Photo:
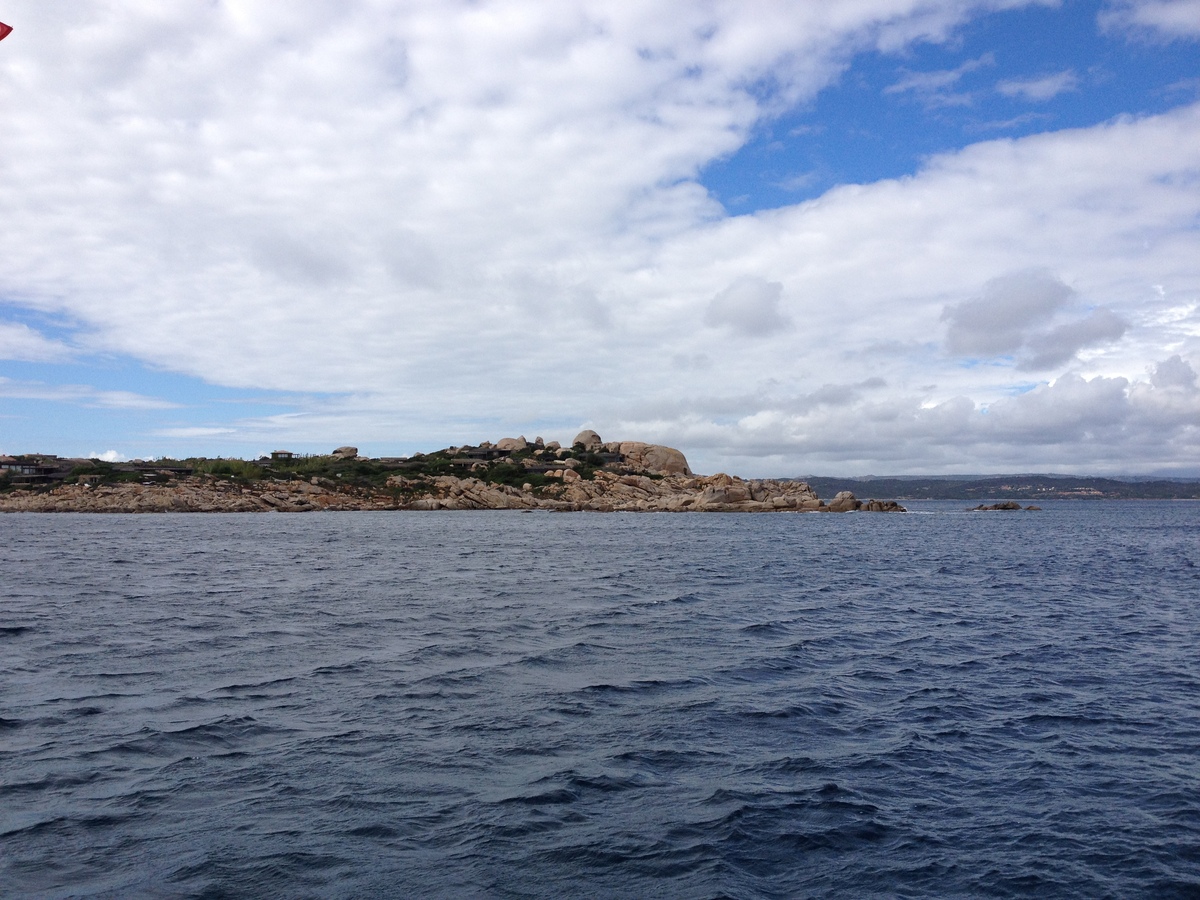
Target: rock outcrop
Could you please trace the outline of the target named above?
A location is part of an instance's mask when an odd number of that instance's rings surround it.
[[[671,447],[634,441],[604,443],[595,431],[586,430],[577,435],[571,449],[537,438],[532,445],[522,436],[397,458],[364,459],[353,446],[340,447],[328,456],[295,458],[293,453],[252,461],[192,460],[190,465],[145,464],[120,468],[92,460],[77,460],[57,470],[58,486],[47,484],[0,490],[0,511],[159,512],[211,512],[410,509],[417,510],[543,509],[547,510],[761,512],[790,511],[842,512],[904,510],[893,501],[858,501],[851,492],[841,492],[825,505],[806,482],[768,479],[746,480],[725,474],[694,476],[683,453]]]
[[[391,497],[375,497],[366,492],[331,489],[302,481],[261,481],[247,487],[229,480],[193,476],[164,485],[114,484],[92,487],[85,484],[66,484],[49,491],[15,491],[0,495],[0,511],[60,512],[200,512],[311,511],[323,509],[376,509],[395,508]]]
[[[443,510],[532,509],[564,511],[755,512],[803,511],[834,512],[862,509],[872,511],[904,511],[892,501],[861,503],[848,493],[839,494],[834,503],[825,505],[807,483],[766,479],[745,480],[724,474],[702,477],[681,474],[662,477],[597,471],[589,481],[568,467],[560,471],[561,482],[535,491],[528,483],[522,488],[452,475],[413,479],[393,475],[384,489],[349,488],[323,479],[257,482],[248,486],[209,476],[191,476],[167,485],[115,484],[95,487],[72,483],[47,491],[13,491],[0,495],[0,511],[57,512],[235,512],[262,511],[295,512],[326,510]]]
[[[588,481],[570,468],[561,471],[562,483],[538,491],[488,483],[473,477],[440,476],[427,485],[419,485],[401,478],[393,479],[393,485],[414,492],[401,506],[410,509],[526,509],[612,511],[727,511],[756,512],[790,510],[820,510],[825,508],[807,483],[769,480],[746,481],[723,474],[706,477],[677,475],[659,478],[599,471]]]

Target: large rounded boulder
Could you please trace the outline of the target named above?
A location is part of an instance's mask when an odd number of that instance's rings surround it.
[[[846,512],[859,510],[862,504],[851,491],[842,491],[837,493],[828,505],[828,509],[833,512]]]
[[[621,442],[619,451],[627,465],[655,474],[668,475],[678,474],[687,475],[693,474],[682,451],[667,446],[637,442]]]
[[[594,430],[587,429],[577,434],[571,445],[581,445],[587,450],[594,451],[603,447],[603,442],[598,434]]]

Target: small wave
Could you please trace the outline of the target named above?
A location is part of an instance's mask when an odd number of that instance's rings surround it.
[[[402,833],[397,829],[393,827],[381,824],[372,824],[368,825],[358,826],[347,830],[347,834],[353,837],[383,839],[396,838]]]
[[[777,775],[793,775],[806,774],[823,770],[828,767],[807,756],[786,756],[757,766],[754,770]]]
[[[0,838],[26,838],[40,836],[48,832],[56,832],[69,827],[70,821],[69,817],[61,816],[55,816],[51,818],[38,820],[29,824],[19,824],[14,821],[0,827]]]
[[[95,782],[102,776],[96,771],[87,772],[65,775],[47,775],[41,778],[30,781],[12,781],[0,784],[0,796],[24,793],[40,794],[44,793],[51,794],[75,788]]]
[[[320,666],[313,670],[312,675],[329,675],[333,676],[347,674],[358,674],[363,671],[362,667],[357,663],[346,663],[338,665]]]
[[[640,607],[650,607],[673,604],[690,604],[699,603],[704,601],[704,597],[699,594],[690,592],[671,597],[667,597],[643,601],[633,605]]]
[[[215,689],[212,693],[217,694],[237,695],[254,692],[261,692],[265,688],[292,683],[296,680],[296,676],[286,676],[277,678],[272,678],[261,681],[239,683],[235,683]],[[189,697],[188,700],[203,700],[204,698],[195,698]],[[257,693],[260,697],[269,695],[263,693]]]
[[[744,626],[739,629],[740,632],[750,634],[766,636],[786,635],[790,630],[786,625],[776,622],[769,622],[767,623],[757,623]]]
[[[278,735],[286,730],[280,728],[263,725],[253,717],[224,717],[215,721],[173,730],[162,730],[144,726],[135,737],[115,743],[109,747],[91,751],[90,755],[111,753],[141,755],[158,755],[174,753],[186,748],[215,749],[234,749],[242,742],[261,737]]]
[[[84,718],[99,715],[105,712],[103,708],[98,706],[88,705],[67,710],[64,714],[71,717],[80,718]]]
[[[90,677],[105,679],[141,679],[158,675],[162,673],[152,670],[135,670],[133,671],[99,672],[92,673]]]
[[[728,754],[722,751],[706,749],[689,749],[652,749],[627,751],[616,754],[611,758],[617,761],[645,766],[665,772],[681,770],[706,762],[724,759]]]
[[[508,797],[498,801],[503,804],[542,805],[551,805],[568,804],[576,802],[579,798],[578,794],[566,788],[558,788],[535,793]]]
[[[576,693],[591,694],[628,694],[651,693],[659,691],[699,686],[710,684],[707,680],[693,677],[679,680],[665,679],[647,679],[635,681],[627,684],[602,683],[589,685],[579,689]]]
[[[581,793],[586,792],[612,793],[637,788],[645,788],[648,783],[646,778],[640,775],[620,776],[605,774],[593,776],[587,776],[580,774],[571,774],[568,783],[570,788]]]
[[[570,667],[578,664],[581,659],[611,652],[617,648],[613,646],[586,641],[579,641],[568,646],[551,649],[520,659],[518,664],[536,667],[557,668]]]

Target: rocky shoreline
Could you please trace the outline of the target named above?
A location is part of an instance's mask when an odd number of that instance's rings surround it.
[[[324,510],[464,510],[509,509],[569,511],[632,512],[799,512],[905,511],[893,501],[860,501],[847,491],[825,504],[806,483],[742,479],[723,474],[705,477],[675,476],[653,479],[644,475],[622,475],[600,472],[590,482],[578,479],[538,494],[507,485],[489,484],[473,477],[440,476],[407,492],[320,484],[308,481],[262,482],[247,485],[205,476],[189,476],[169,485],[123,484],[106,485],[66,484],[47,491],[17,490],[0,496],[0,512],[304,512]]]
[[[162,470],[162,481],[102,482],[82,471],[57,486],[10,490],[0,494],[0,512],[282,512],[396,510],[479,510],[500,509],[616,512],[904,512],[895,501],[859,501],[851,492],[841,492],[827,503],[805,482],[765,479],[746,480],[725,474],[698,476],[692,473],[682,453],[672,448],[637,442],[602,443],[594,431],[580,433],[571,449],[522,438],[446,450],[387,463],[358,457],[355,448],[343,447],[328,456],[330,477],[302,475],[313,459],[262,462],[262,478]],[[376,481],[346,478],[358,464],[375,472]]]

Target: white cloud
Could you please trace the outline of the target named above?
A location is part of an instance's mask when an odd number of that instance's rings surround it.
[[[613,436],[673,440],[723,469],[742,459],[793,471],[856,464],[1001,466],[1021,450],[977,422],[1035,422],[1033,403],[1079,405],[1079,396],[1122,394],[1125,406],[1178,417],[1161,448],[1187,448],[1187,402],[1140,377],[1166,359],[1200,360],[1200,256],[1194,222],[1200,214],[1200,107],[1016,140],[991,141],[934,158],[909,178],[836,188],[813,202],[732,218],[694,180],[702,166],[737,149],[757,121],[831,84],[855,51],[944,38],[968,15],[1013,4],[938,0],[867,0],[852,4],[761,3],[752,15],[733,3],[450,2],[139,5],[91,0],[54,5],[26,1],[5,6],[21,36],[0,53],[1,297],[84,323],[71,344],[224,385],[334,394],[306,401],[301,416],[171,425],[177,439],[261,436],[255,447],[295,438],[411,449],[537,430],[568,437],[586,420]],[[1010,303],[1017,326],[962,306],[990,282],[1033,270],[1073,292],[1044,308]],[[155,397],[1,383],[0,392],[134,408],[163,408]],[[941,348],[949,323],[962,347],[1001,342],[1015,363],[967,365]],[[1106,452],[1137,464],[1144,448],[1133,430],[1115,430]],[[1012,399],[1018,363],[1055,388]],[[1068,390],[1068,370],[1093,387]]]
[[[1078,90],[1079,78],[1073,71],[1068,70],[1029,79],[1013,79],[1000,81],[995,88],[1000,94],[1010,97],[1021,97],[1030,101],[1043,102],[1049,100],[1060,94]]]
[[[239,433],[237,428],[226,426],[181,426],[161,429],[158,434],[165,437],[180,438],[207,438],[235,436]]]
[[[1108,309],[1097,309],[1080,319],[1064,322],[1045,332],[1031,337],[1028,346],[1030,353],[1020,364],[1021,368],[1029,370],[1043,370],[1061,366],[1073,360],[1079,352],[1087,348],[1116,341],[1123,336],[1128,328],[1128,323]]]
[[[1135,450],[1141,457],[1141,471],[1194,473],[1200,445],[1200,391],[1098,376],[1089,379],[1070,372],[1052,381],[981,407],[962,395],[931,403],[912,393],[880,396],[877,391],[847,394],[848,402],[831,404],[793,403],[784,398],[765,399],[755,408],[742,407],[747,414],[733,422],[716,422],[705,414],[679,415],[671,420],[633,419],[622,424],[630,430],[648,426],[669,429],[676,443],[694,448],[689,461],[711,471],[710,460],[734,461],[738,471],[778,474],[780,465],[790,462],[792,475],[837,471],[842,474],[977,472],[979,459],[989,459],[998,471],[1084,471],[1102,474],[1129,473],[1129,459],[1113,456],[1113,445]]]
[[[714,327],[725,327],[742,336],[753,337],[774,334],[787,329],[791,323],[779,312],[783,286],[780,282],[769,282],[753,276],[742,276],[715,295],[710,301],[705,312],[704,323]]]
[[[1115,33],[1142,33],[1168,39],[1200,37],[1200,0],[1113,0],[1100,16],[1100,23],[1105,29]]]
[[[95,451],[89,451],[84,457],[88,459],[96,459],[108,462],[120,462],[127,461],[129,457],[115,450],[111,449],[103,452]]]
[[[1047,271],[1033,270],[1004,275],[989,281],[977,297],[945,308],[942,318],[948,321],[947,345],[950,352],[962,355],[996,356],[1016,352],[1026,343],[1028,329],[1046,321],[1063,308],[1075,291]]]
[[[1117,340],[1125,334],[1128,324],[1109,309],[1095,309],[1085,314],[1069,309],[1076,292],[1048,272],[1034,270],[1009,274],[989,281],[978,296],[958,304],[947,306],[941,318],[949,322],[946,345],[949,352],[961,356],[991,358],[1016,355],[1019,369],[1043,370],[1069,363],[1083,349]]]
[[[972,101],[969,94],[953,91],[964,75],[995,65],[995,54],[990,52],[977,58],[966,61],[954,69],[929,71],[905,71],[900,79],[883,90],[885,94],[913,93],[923,98],[928,105],[967,105]]]
[[[48,338],[23,324],[0,322],[0,360],[7,360],[33,362],[59,362],[68,360],[73,355],[71,349],[62,343]]]
[[[69,403],[87,407],[121,410],[161,410],[178,408],[177,404],[157,398],[126,391],[103,390],[87,385],[67,385],[49,384],[33,381],[22,381],[0,376],[0,397],[24,400],[34,400]]]
[[[1151,378],[1152,385],[1156,388],[1164,390],[1177,389],[1181,391],[1190,393],[1196,391],[1197,381],[1197,375],[1193,368],[1177,354],[1153,367]]]

